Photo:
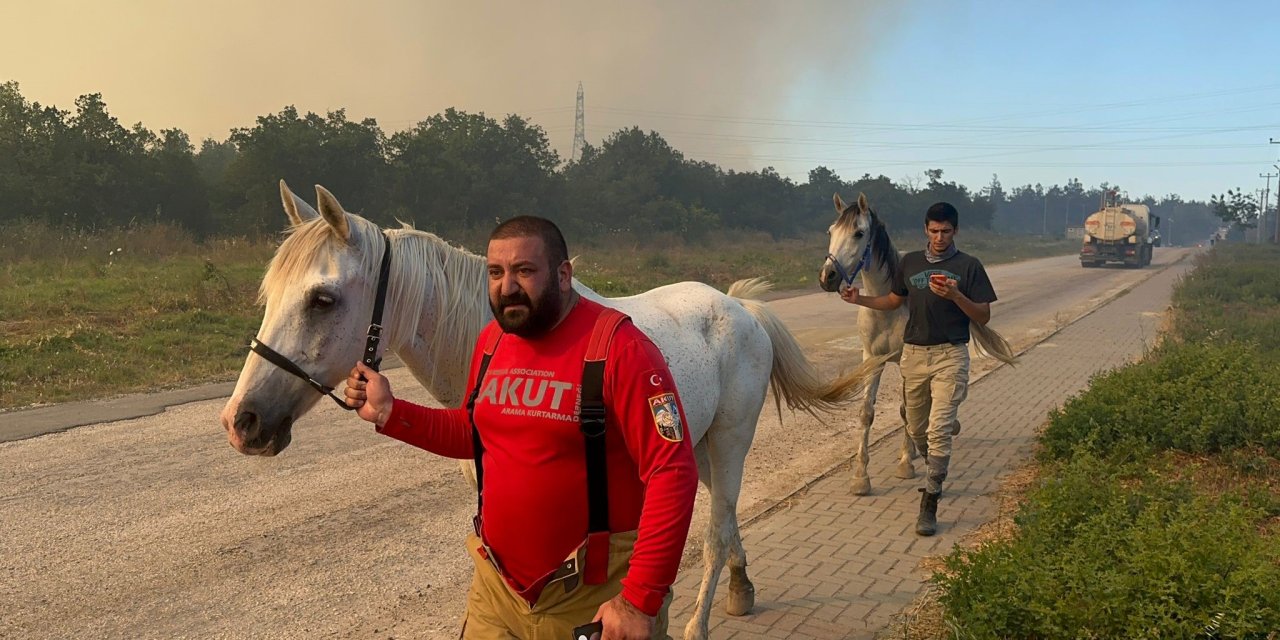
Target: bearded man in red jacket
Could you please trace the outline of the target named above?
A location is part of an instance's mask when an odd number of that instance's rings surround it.
[[[522,215],[502,223],[491,233],[486,255],[489,299],[495,320],[482,330],[470,368],[468,406],[434,410],[394,398],[386,378],[359,362],[347,382],[346,402],[383,434],[443,456],[477,460],[481,488],[479,513],[467,544],[475,568],[462,638],[570,639],[572,630],[594,621],[606,640],[643,640],[666,637],[667,611],[695,500],[697,472],[682,407],[666,362],[654,343],[621,314],[580,296],[572,287],[573,269],[561,231],[547,219]],[[603,442],[592,459],[592,438],[583,409],[599,396],[604,404]],[[603,375],[586,373],[585,361],[596,351],[603,355]]]

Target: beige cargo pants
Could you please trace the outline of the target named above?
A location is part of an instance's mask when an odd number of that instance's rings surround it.
[[[970,362],[968,344],[949,344],[925,346],[905,344],[900,362],[900,369],[903,380],[907,432],[917,449],[927,460],[926,490],[932,493],[940,492],[947,473],[952,446],[953,427],[957,420],[959,406],[967,395]]]
[[[582,585],[580,570],[548,583],[532,606],[512,589],[493,564],[481,551],[481,539],[473,533],[468,535],[466,545],[475,567],[460,638],[464,640],[570,640],[573,628],[593,621],[599,607],[621,591],[621,580],[626,574],[636,537],[636,532],[613,533],[610,538],[608,578],[604,585]],[[671,597],[669,593],[656,619],[653,638],[659,640],[667,639],[668,613]],[[585,552],[581,548],[576,557],[577,567],[581,568]]]

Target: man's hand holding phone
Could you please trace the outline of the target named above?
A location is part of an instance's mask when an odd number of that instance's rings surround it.
[[[946,299],[954,300],[959,291],[956,287],[956,281],[941,273],[934,273],[929,276],[929,286],[931,291],[937,295]]]

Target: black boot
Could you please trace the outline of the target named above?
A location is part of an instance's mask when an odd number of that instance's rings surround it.
[[[938,502],[941,493],[929,492],[922,488],[919,490],[922,494],[919,513],[916,526],[916,534],[923,536],[931,536],[935,534],[937,529],[937,522],[936,518]]]

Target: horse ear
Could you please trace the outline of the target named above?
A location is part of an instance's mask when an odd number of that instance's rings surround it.
[[[858,207],[861,212],[865,212],[869,211],[870,207],[865,194],[860,192],[857,203]]]
[[[285,212],[292,226],[297,226],[309,220],[319,216],[315,209],[291,191],[284,179],[280,179],[279,185],[282,202]]]
[[[350,239],[350,232],[346,217],[346,212],[333,194],[320,185],[316,185],[317,201],[320,216],[336,231],[340,238],[346,241]]]
[[[838,214],[843,214],[847,207],[843,200],[837,191],[833,196],[833,202]]]

